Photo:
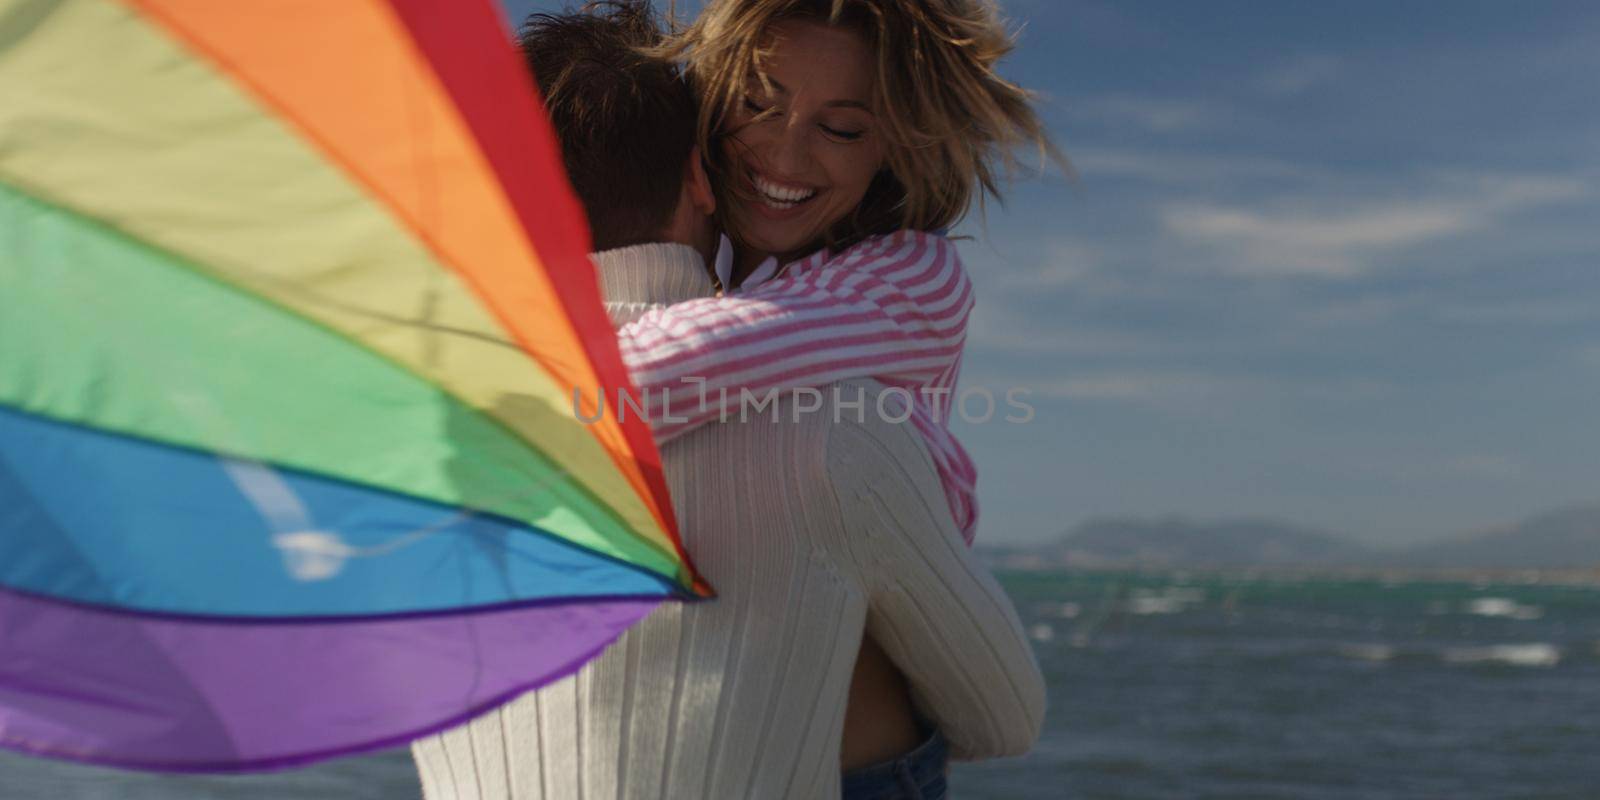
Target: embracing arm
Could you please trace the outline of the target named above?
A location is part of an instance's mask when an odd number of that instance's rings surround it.
[[[829,437],[829,474],[870,592],[868,631],[908,679],[919,706],[939,725],[957,758],[972,759],[1020,755],[1031,747],[1041,731],[1045,708],[1045,684],[1018,615],[1004,591],[966,545],[945,509],[937,476],[920,440],[908,427],[868,416],[860,422],[850,419],[834,425]]]
[[[827,260],[820,254],[791,265],[788,273],[747,293],[729,297],[699,299],[656,310],[619,329],[619,345],[634,382],[644,394],[658,440],[665,441],[738,408],[744,390],[757,399],[771,390],[821,386],[841,379],[872,376],[904,386],[952,386],[972,302],[971,287],[951,242],[936,234],[904,231],[868,240]]]

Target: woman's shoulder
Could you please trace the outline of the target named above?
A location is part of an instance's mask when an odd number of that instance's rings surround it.
[[[901,229],[894,232],[869,236],[841,251],[839,257],[855,254],[878,253],[899,248],[907,248],[914,247],[955,251],[944,230],[930,231],[910,229]]]
[[[965,270],[956,247],[942,232],[903,229],[890,233],[870,236],[836,253],[821,252],[807,259],[807,268],[827,266],[867,271],[886,276],[897,276],[903,280],[940,276],[965,281]]]
[[[788,266],[781,282],[772,285],[792,289],[820,290],[830,295],[890,309],[896,323],[933,323],[940,331],[961,331],[975,302],[974,288],[954,244],[944,235],[929,231],[903,230],[870,237],[834,254],[823,250]]]

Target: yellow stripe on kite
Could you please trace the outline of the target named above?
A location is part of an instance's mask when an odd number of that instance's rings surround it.
[[[68,0],[52,10],[0,63],[1,179],[198,263],[227,280],[303,314],[394,360],[504,423],[568,468],[571,476],[663,551],[673,550],[639,476],[622,474],[597,435],[615,449],[623,437],[572,422],[570,387],[594,378],[553,291],[545,291],[549,374],[508,342],[512,339],[453,272],[437,259],[517,258],[543,281],[538,262],[460,121],[388,12],[365,2],[301,3],[304,14],[317,14],[320,38],[301,42],[298,68],[262,55],[264,66],[249,74],[252,89],[277,74],[272,108],[143,16],[109,0]],[[282,4],[182,3],[183,14],[226,14],[241,20],[234,32],[247,41],[252,26],[293,24]],[[349,95],[318,94],[316,74],[339,69],[367,94],[340,115],[327,106]],[[280,116],[284,111],[341,120],[310,144]],[[72,118],[73,138],[29,121]],[[253,55],[230,51],[234,68]]]

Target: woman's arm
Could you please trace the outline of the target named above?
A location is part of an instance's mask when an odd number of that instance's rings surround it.
[[[832,426],[828,446],[828,472],[870,593],[868,631],[909,680],[919,705],[942,729],[956,757],[970,759],[1020,755],[1030,748],[1041,731],[1045,707],[1045,686],[1035,657],[1014,607],[1003,590],[966,545],[945,509],[939,481],[922,441],[909,427],[868,414],[862,421],[850,415]],[[875,387],[867,389],[868,408],[872,403]],[[847,388],[871,383],[847,382]]]
[[[814,256],[791,265],[786,274],[742,295],[694,300],[654,311],[618,330],[622,356],[644,397],[659,442],[736,411],[745,399],[761,399],[771,390],[822,386],[841,379],[870,376],[905,387],[953,387],[973,294],[954,247],[942,235],[904,231],[867,240],[832,258]]]

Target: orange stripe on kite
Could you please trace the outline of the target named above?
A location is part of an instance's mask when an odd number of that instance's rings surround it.
[[[408,2],[299,2],[300,12],[317,15],[317,26],[296,25],[303,16],[276,4],[213,3],[206,0],[127,0],[250,87],[395,212],[444,261],[470,282],[504,326],[532,356],[535,341],[544,344],[539,360],[560,384],[585,390],[630,387],[587,257],[587,229],[581,210],[568,188],[547,119],[537,111],[537,92],[488,2],[458,2],[446,14]],[[613,413],[588,427],[647,505],[702,593],[705,589],[683,548],[653,441],[642,420],[619,421]],[[450,167],[419,174],[414,153],[374,148],[397,118],[405,119],[430,148],[428,162]],[[552,284],[538,265],[569,272]]]

